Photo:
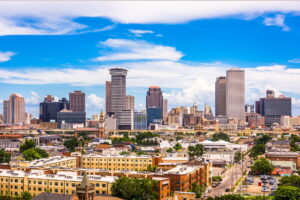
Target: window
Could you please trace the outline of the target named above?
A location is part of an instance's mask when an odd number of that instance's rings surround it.
[[[54,189],[54,192],[58,192],[58,189]]]
[[[106,184],[102,184],[102,187],[106,187]]]

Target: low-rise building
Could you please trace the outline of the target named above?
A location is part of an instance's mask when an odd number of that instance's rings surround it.
[[[100,169],[112,171],[118,171],[122,170],[131,171],[139,171],[146,170],[150,164],[151,167],[152,166],[154,165],[154,158],[150,156],[145,155],[141,156],[121,155],[116,156],[110,155],[109,155],[87,154],[89,155],[85,155],[81,156],[80,161],[80,167],[85,168]]]
[[[233,151],[208,151],[203,154],[203,158],[208,162],[212,162],[213,165],[219,163],[217,164],[221,163],[222,160],[224,164],[232,164],[234,162],[234,158],[235,152]]]
[[[76,190],[76,186],[80,184],[83,176],[78,176],[74,173],[69,173],[65,172],[56,174],[44,174],[44,172],[40,170],[33,172],[28,173],[23,171],[0,170],[0,195],[9,195],[14,197],[20,195],[25,192],[29,192],[31,195],[36,196],[41,193],[46,192],[54,193],[59,194],[73,194]],[[105,177],[101,176],[94,175],[89,177],[90,182],[95,185],[95,190],[96,194],[111,194],[111,187],[113,182],[115,181],[116,177],[110,176]]]

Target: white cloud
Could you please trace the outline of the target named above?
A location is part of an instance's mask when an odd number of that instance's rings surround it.
[[[25,101],[27,104],[31,104],[35,105],[40,103],[41,101],[40,102],[41,97],[38,95],[39,94],[34,91],[31,91],[31,95],[30,97],[25,99]]]
[[[145,34],[153,34],[154,32],[150,30],[141,30],[129,29],[129,32],[133,33],[136,37],[140,37],[144,35]]]
[[[60,34],[73,33],[79,30],[86,28],[86,26],[73,21],[79,17],[105,17],[119,23],[134,23],[139,24],[162,23],[168,24],[177,23],[183,23],[198,19],[219,18],[232,16],[244,19],[252,18],[272,12],[280,12],[285,13],[289,12],[296,13],[300,12],[300,2],[294,1],[138,1],[102,1],[98,2],[94,1],[86,1],[82,2],[78,1],[63,1],[43,2],[33,1],[29,2],[11,1],[2,1],[0,4],[0,35]],[[23,18],[32,19],[24,21]]]
[[[95,58],[94,61],[108,61],[129,60],[171,60],[175,61],[180,59],[183,55],[182,53],[176,50],[176,48],[167,46],[152,44],[142,40],[115,39],[108,39],[100,44],[104,45],[102,46],[108,47],[114,50],[114,52],[106,54],[106,55]]]
[[[266,17],[264,20],[264,24],[267,26],[277,26],[281,27],[283,31],[289,31],[290,29],[285,23],[285,16],[281,14],[278,14],[274,17]]]
[[[0,52],[0,62],[5,62],[11,60],[11,57],[15,55],[15,53],[10,51],[6,51],[8,52]]]
[[[300,58],[295,58],[288,61],[290,63],[300,63]]]
[[[88,96],[87,97],[87,107],[93,108],[97,108],[97,109],[105,107],[104,106],[104,99],[100,97],[99,97],[95,94],[91,93],[93,94],[91,94]]]

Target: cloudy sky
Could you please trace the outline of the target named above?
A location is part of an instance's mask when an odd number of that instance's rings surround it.
[[[28,112],[38,115],[38,104],[48,93],[58,98],[67,97],[70,91],[81,90],[86,93],[88,115],[99,112],[104,106],[104,82],[110,79],[108,69],[112,67],[123,67],[129,70],[127,82],[127,94],[136,96],[136,110],[144,109],[147,86],[156,85],[162,87],[165,96],[169,101],[171,107],[196,103],[201,107],[206,103],[214,107],[214,83],[217,76],[225,75],[225,71],[233,67],[245,68],[246,74],[246,103],[253,104],[256,99],[263,96],[266,89],[274,89],[277,95],[282,94],[293,97],[293,115],[300,114],[300,2],[274,1],[257,2],[249,1],[239,2],[233,1],[223,2],[193,1],[189,2],[183,1],[169,2],[156,1],[138,2],[133,1],[125,2],[95,2],[91,1],[83,2],[76,1],[56,2],[6,2],[0,1],[0,100],[7,99],[11,93],[20,93],[25,97]]]

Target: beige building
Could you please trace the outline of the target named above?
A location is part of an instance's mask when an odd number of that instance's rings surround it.
[[[13,93],[9,98],[8,102],[5,102],[6,106],[5,111],[7,114],[7,123],[12,124],[20,124],[25,123],[25,101],[23,96]]]
[[[30,172],[18,171],[4,170],[0,170],[0,195],[5,195],[16,196],[20,195],[25,192],[29,192],[31,195],[36,196],[43,192],[47,192],[61,194],[73,194],[76,190],[76,186],[81,183],[82,177],[73,172],[59,172],[56,174],[46,174],[41,170],[37,170]],[[111,194],[111,187],[116,178],[112,176],[104,176],[94,175],[89,177],[90,183],[94,184],[95,188],[96,194]]]
[[[139,171],[146,170],[149,165],[152,166],[154,165],[154,160],[155,159],[150,156],[134,156],[122,155],[116,156],[106,155],[108,156],[103,155],[89,154],[90,155],[85,155],[81,156],[80,165],[81,168],[99,169],[103,170],[116,171],[124,170],[131,171]]]
[[[281,116],[281,124],[284,128],[288,128],[290,129],[295,128],[300,126],[300,116],[293,117],[289,116]]]
[[[226,77],[217,77],[215,84],[215,115],[218,116],[226,116]]]
[[[11,162],[12,168],[13,169],[20,170],[24,170],[24,171],[28,168],[51,168],[55,167],[68,168],[76,168],[77,166],[77,158],[75,157],[69,157],[53,156],[55,157],[44,158],[32,161],[21,161]]]
[[[125,97],[125,101],[124,110],[134,110],[135,105],[134,100],[135,99],[134,96],[128,95],[126,96]]]
[[[230,118],[241,120],[245,121],[245,114],[244,110],[245,100],[245,71],[238,68],[232,68],[234,69],[227,70],[226,73],[226,116]]]

